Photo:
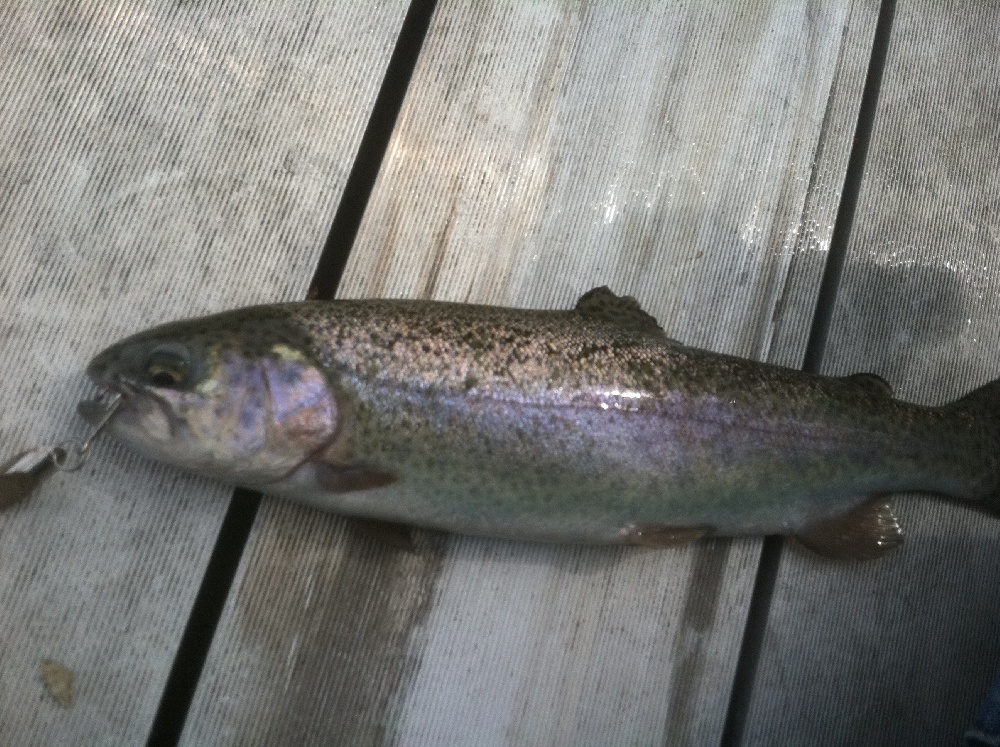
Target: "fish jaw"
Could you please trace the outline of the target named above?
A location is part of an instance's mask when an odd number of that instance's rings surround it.
[[[217,479],[226,479],[227,475],[215,470],[194,452],[184,435],[183,424],[172,414],[177,402],[151,388],[129,380],[125,375],[110,364],[112,357],[104,352],[88,365],[87,374],[98,391],[94,398],[81,401],[78,405],[78,412],[86,421],[95,426],[107,417],[112,401],[119,400],[105,427],[111,435],[146,457],[192,470],[197,473]]]
[[[126,443],[155,441],[168,442],[174,430],[169,411],[163,402],[151,392],[131,384],[115,372],[112,364],[114,358],[105,351],[91,362],[87,369],[88,376],[97,389],[97,394],[94,398],[80,401],[77,412],[90,424],[96,426],[105,420],[112,406],[116,409],[107,424],[108,431]],[[143,451],[153,458],[163,458],[163,449],[147,448]],[[135,433],[144,433],[144,438],[137,438]]]

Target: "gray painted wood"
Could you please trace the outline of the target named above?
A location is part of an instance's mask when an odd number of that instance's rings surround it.
[[[1000,375],[1000,332],[997,325],[1000,260],[996,250],[1000,212],[997,187],[1000,53],[996,32],[1000,15],[995,7],[927,2],[899,2],[875,128],[825,367],[832,374],[874,370],[894,384],[901,399],[941,405]],[[1000,662],[998,579],[1000,571],[1000,521],[923,497],[899,497],[899,516],[909,538],[901,550],[878,562],[837,567],[790,552],[784,553],[752,702],[745,744],[881,745],[958,745]]]
[[[340,291],[342,296],[418,297],[536,307],[565,307],[595,284],[634,294],[674,337],[715,349],[791,362],[801,355],[845,168],[874,26],[873,4],[715,3],[443,3],[439,5]],[[718,540],[660,552],[507,543],[416,532],[412,548],[387,544],[356,523],[268,500],[259,515],[205,668],[186,727],[184,744],[708,744],[720,737],[758,554],[757,540]]]
[[[304,296],[406,9],[402,1],[357,9],[350,3],[264,3],[245,10],[230,3],[107,3],[45,2],[5,4],[0,9],[0,340],[0,454],[85,432],[74,405],[90,393],[82,371],[92,354],[122,335],[172,318],[255,302]],[[33,497],[0,513],[0,742],[6,745],[135,744],[144,742],[232,490],[135,458],[109,442],[97,443],[89,466],[77,473],[57,475]],[[61,704],[42,678],[71,672],[73,700]]]

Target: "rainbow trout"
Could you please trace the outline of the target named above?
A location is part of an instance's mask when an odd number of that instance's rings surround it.
[[[599,288],[585,294],[571,311],[536,311],[426,301],[345,300],[260,306],[165,325],[133,336],[98,354],[87,371],[103,395],[79,407],[90,421],[107,414],[107,396],[122,396],[108,426],[115,436],[145,455],[209,477],[340,513],[472,534],[550,541],[671,545],[710,535],[786,534],[827,556],[871,558],[900,543],[901,533],[884,495],[904,491],[931,492],[996,513],[1000,475],[997,412],[1000,384],[992,383],[943,408],[921,407],[894,399],[887,383],[870,373],[835,379],[695,349],[671,340],[634,299]]]

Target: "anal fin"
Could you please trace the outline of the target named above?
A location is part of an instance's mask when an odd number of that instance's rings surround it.
[[[650,547],[670,547],[686,544],[697,540],[707,535],[709,531],[707,527],[699,526],[678,526],[666,524],[630,524],[619,531],[619,535],[625,544]]]
[[[878,558],[902,544],[903,536],[901,528],[889,502],[882,496],[877,496],[843,514],[816,524],[796,535],[796,539],[803,545],[817,554],[830,558],[848,560],[864,560]]]

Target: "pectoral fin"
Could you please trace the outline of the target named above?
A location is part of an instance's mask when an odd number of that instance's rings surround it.
[[[360,464],[343,466],[330,464],[325,462],[320,462],[312,464],[316,481],[320,488],[337,493],[364,490],[382,487],[398,482],[399,477],[395,472],[368,465]]]
[[[708,528],[700,526],[679,526],[664,524],[631,524],[618,531],[624,543],[638,546],[657,547],[668,547],[681,545],[698,540],[708,534]]]
[[[898,520],[887,500],[880,496],[863,503],[845,514],[823,521],[796,535],[797,540],[812,551],[829,558],[863,560],[877,558],[902,544],[903,536]]]

